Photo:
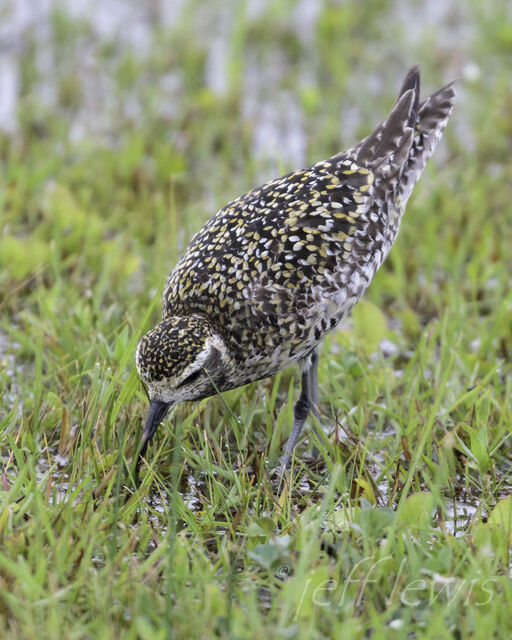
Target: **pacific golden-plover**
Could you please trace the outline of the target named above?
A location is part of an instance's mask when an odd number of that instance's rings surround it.
[[[360,299],[394,243],[407,200],[439,140],[453,108],[455,93],[450,83],[419,103],[419,69],[414,66],[407,74],[389,116],[368,137],[342,153],[269,182],[232,201],[211,218],[195,236],[166,280],[161,322],[140,339],[136,354],[136,366],[149,395],[150,406],[142,437],[139,460],[164,417],[177,402],[197,400],[270,376],[298,362],[303,376],[300,396],[295,406],[292,429],[281,461],[280,472],[285,470],[310,410],[318,416],[318,347],[327,332],[334,329]]]

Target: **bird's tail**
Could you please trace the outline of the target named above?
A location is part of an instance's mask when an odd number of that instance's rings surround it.
[[[455,100],[455,90],[452,82],[446,85],[422,101],[419,106],[414,138],[406,164],[403,170],[400,182],[400,191],[403,202],[407,200],[414,186],[418,180],[428,160],[433,153],[442,135],[452,111]]]
[[[388,182],[388,187],[398,183],[403,202],[406,201],[437,144],[445,127],[454,105],[455,93],[452,82],[419,103],[420,77],[418,66],[414,66],[408,72],[403,82],[396,102],[388,117],[360,144],[357,150],[356,159],[361,165],[371,168],[378,177]]]
[[[408,157],[414,138],[414,132],[418,116],[419,98],[419,72],[417,67],[413,67],[408,73],[402,85],[399,96],[388,117],[366,138],[360,143],[356,156],[356,161],[362,166],[370,167],[381,179],[399,178]]]

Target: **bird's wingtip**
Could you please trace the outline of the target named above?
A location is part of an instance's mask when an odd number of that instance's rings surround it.
[[[413,89],[419,98],[420,84],[420,74],[419,65],[415,64],[410,68],[406,74],[401,86],[399,93],[399,98],[410,89]]]

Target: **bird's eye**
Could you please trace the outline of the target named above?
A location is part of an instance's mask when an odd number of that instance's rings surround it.
[[[178,388],[189,384],[193,382],[198,379],[202,372],[202,369],[198,369],[186,377],[178,386]]]

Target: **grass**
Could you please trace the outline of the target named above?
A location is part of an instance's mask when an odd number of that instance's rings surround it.
[[[223,41],[227,49],[225,92],[213,90],[206,79],[213,33],[199,34],[195,16],[219,17],[189,1],[174,27],[154,23],[147,53],[139,55],[114,37],[99,40],[89,22],[56,9],[49,18],[55,57],[51,71],[40,68],[37,33],[27,34],[19,58],[18,131],[0,136],[0,451],[3,462],[0,490],[0,633],[3,638],[441,638],[506,638],[510,636],[512,503],[511,490],[512,354],[512,211],[510,201],[510,24],[499,1],[490,13],[468,2],[461,18],[476,28],[465,50],[441,42],[450,20],[436,31],[427,21],[413,52],[393,3],[322,4],[309,37],[289,17],[299,15],[292,2],[264,10],[257,18],[235,11]],[[293,481],[278,494],[271,474],[289,430],[299,374],[294,370],[202,402],[179,406],[155,437],[138,492],[126,480],[148,402],[133,365],[137,338],[158,319],[163,279],[192,235],[217,208],[264,179],[298,166],[278,127],[287,127],[282,104],[296,104],[306,163],[330,155],[366,133],[387,112],[407,65],[420,60],[428,90],[474,64],[471,51],[487,74],[462,73],[457,106],[443,143],[412,196],[396,247],[344,328],[325,339],[320,360],[321,414],[329,430],[319,443],[321,462],[313,465],[305,455],[315,436],[302,443],[294,460]],[[79,61],[91,46],[106,89],[102,106],[108,125],[80,138],[73,128],[89,126],[91,74]],[[261,104],[271,105],[282,143],[258,155],[254,153]],[[52,85],[55,103],[49,106],[39,95],[43,84]],[[254,82],[257,89],[253,105],[244,102]],[[390,24],[391,43],[381,26]]]

